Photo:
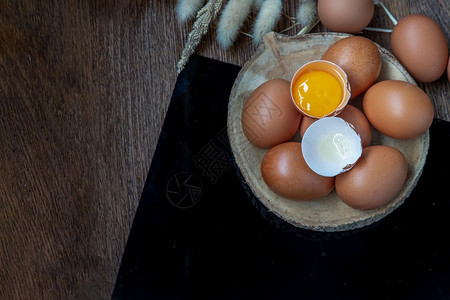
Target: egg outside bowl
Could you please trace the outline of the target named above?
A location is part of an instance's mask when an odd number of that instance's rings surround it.
[[[300,113],[309,117],[318,119],[324,117],[330,117],[338,115],[345,107],[349,100],[351,96],[351,91],[350,84],[348,81],[347,75],[343,69],[334,63],[329,61],[323,60],[313,60],[301,66],[295,73],[292,78],[290,87],[291,99],[294,105]],[[316,116],[309,113],[300,105],[295,101],[294,94],[294,85],[299,79],[303,75],[307,73],[313,71],[320,71],[325,72],[333,76],[339,84],[341,91],[341,99],[337,107],[322,116]]]
[[[260,169],[262,159],[268,150],[260,149],[252,145],[244,135],[240,118],[245,101],[254,89],[264,82],[270,79],[279,78],[290,80],[299,67],[310,61],[319,59],[328,48],[335,42],[351,35],[339,33],[321,33],[301,35],[289,37],[281,34],[269,33],[264,37],[264,42],[240,71],[232,88],[228,108],[228,131],[230,143],[237,167],[242,175],[243,180],[242,184],[251,190],[255,202],[261,203],[270,214],[265,214],[265,218],[276,218],[288,223],[294,227],[324,232],[334,232],[350,230],[367,226],[382,219],[401,205],[413,190],[422,172],[429,146],[429,136],[428,132],[416,139],[403,141],[390,138],[374,130],[371,145],[380,144],[395,147],[403,153],[408,163],[408,173],[406,181],[398,195],[385,206],[369,211],[362,211],[351,208],[342,202],[334,191],[325,197],[317,200],[305,202],[292,201],[279,196],[269,189],[262,177]],[[397,79],[415,83],[413,79],[390,52],[378,45],[382,58],[382,69],[378,80]]]

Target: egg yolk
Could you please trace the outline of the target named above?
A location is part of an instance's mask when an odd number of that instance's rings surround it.
[[[340,103],[342,99],[342,90],[340,85],[336,78],[327,72],[321,71],[311,71],[300,76],[294,83],[292,93],[295,102],[300,109],[311,116],[318,117],[322,117],[334,111]]]

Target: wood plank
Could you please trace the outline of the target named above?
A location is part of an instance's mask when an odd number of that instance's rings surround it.
[[[176,1],[137,0],[75,1],[4,0],[0,4],[0,267],[0,298],[110,298],[121,258],[177,76],[176,65],[193,22],[178,23],[174,11]],[[244,64],[256,50],[248,36],[240,35],[238,41],[228,50],[221,49],[215,38],[216,24],[212,24],[197,50],[198,54],[239,65]],[[398,18],[414,13],[421,13],[434,17],[449,37],[448,15],[449,1],[417,1],[393,0],[385,3]],[[433,99],[437,117],[450,120],[448,79],[444,76],[435,83],[419,84]],[[287,16],[295,16],[298,5],[296,1],[285,1],[282,20],[275,30],[280,31],[292,25]],[[384,47],[389,48],[389,34],[367,33],[369,37]],[[377,9],[373,24],[379,27],[390,26],[389,20]],[[243,29],[249,33],[256,14],[251,14]],[[300,29],[296,26],[285,34],[294,34]],[[317,26],[312,32],[327,30],[322,26]]]

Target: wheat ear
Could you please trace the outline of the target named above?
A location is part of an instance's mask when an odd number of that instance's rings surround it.
[[[302,0],[299,6],[297,14],[297,19],[303,28],[304,27],[312,23],[315,18],[317,14],[317,1],[315,0]]]
[[[261,7],[264,0],[253,0],[253,6],[254,10],[259,11]]]
[[[253,43],[255,46],[259,45],[264,35],[272,30],[278,22],[281,16],[282,4],[281,0],[266,0],[261,4],[261,8],[257,16],[253,29]]]
[[[207,33],[209,25],[216,16],[220,9],[222,5],[222,0],[209,0],[205,6],[200,10],[198,12],[194,23],[193,28],[189,34],[186,44],[182,52],[181,57],[177,64],[177,72],[180,73],[184,68],[189,58],[194,52],[196,47],[199,43],[202,37]]]
[[[179,22],[182,23],[187,21],[191,19],[195,16],[197,12],[202,6],[205,1],[206,0],[178,0],[175,10],[176,10],[177,17]]]
[[[250,10],[254,0],[230,0],[226,5],[222,12],[218,25],[217,32],[217,40],[219,44],[222,48],[227,49],[233,44],[238,34],[239,30],[243,24]]]

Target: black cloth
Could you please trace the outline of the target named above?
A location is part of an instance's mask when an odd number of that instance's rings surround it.
[[[446,147],[450,136],[449,123],[435,119],[430,130],[431,137],[429,153],[423,173],[415,189],[403,205],[378,222],[362,229],[337,233],[323,233],[297,229],[277,218],[258,202],[242,180],[233,160],[226,129],[227,109],[229,94],[240,67],[194,55],[178,78],[125,250],[113,293],[112,299],[212,299],[265,299],[294,297],[304,299],[441,299],[450,296],[450,247],[448,241],[450,202],[448,188],[449,161]]]

